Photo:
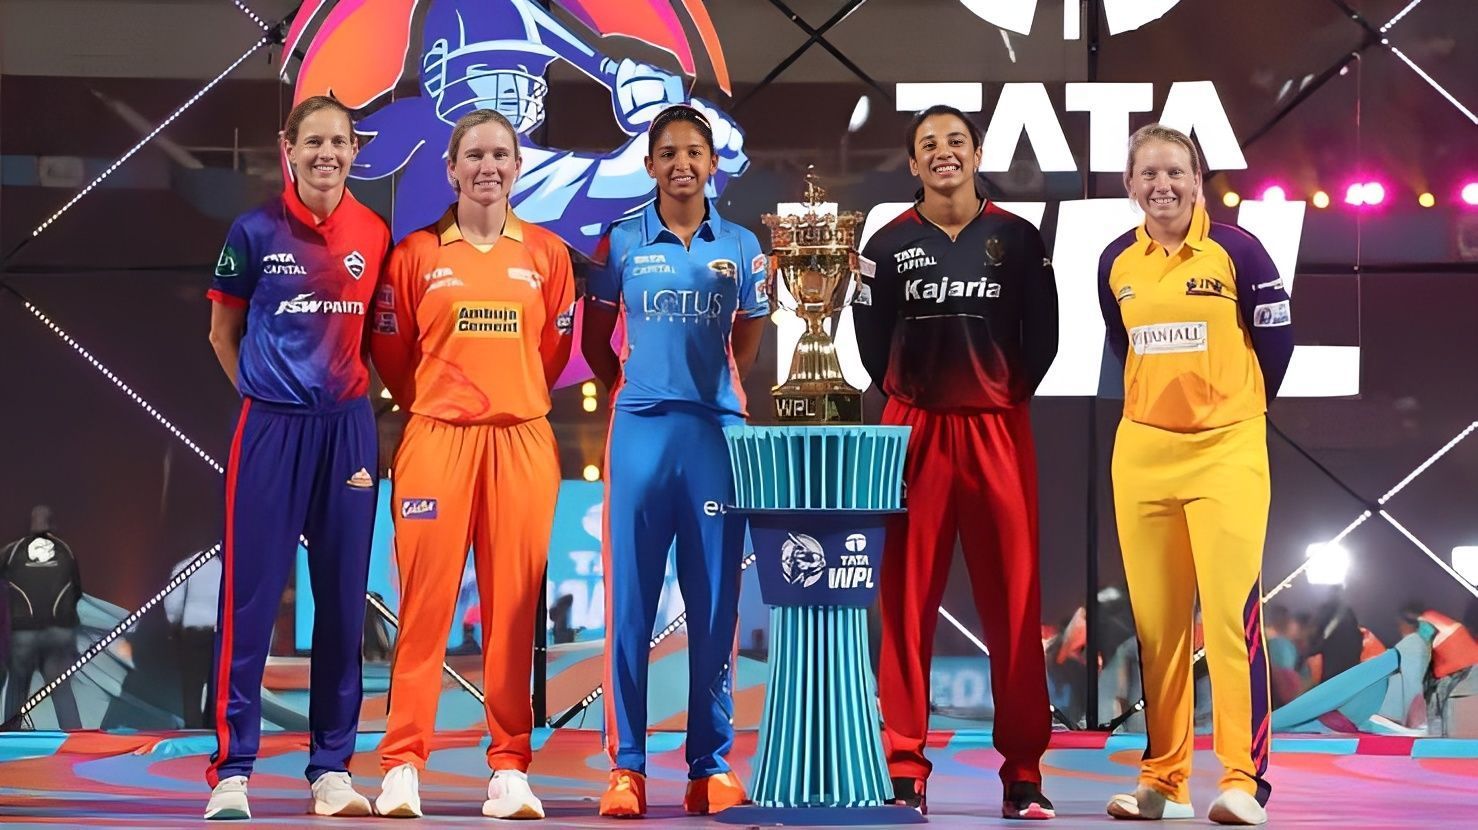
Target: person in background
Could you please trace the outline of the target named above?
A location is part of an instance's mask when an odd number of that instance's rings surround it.
[[[79,564],[70,546],[55,534],[50,507],[38,505],[31,510],[30,532],[0,551],[0,570],[10,587],[8,678],[1,722],[15,716],[30,694],[31,678],[39,670],[45,683],[58,677],[77,659],[76,630],[80,624],[76,607],[83,594]],[[62,684],[50,695],[60,730],[81,729],[80,714],[69,682]]]
[[[163,599],[164,611],[170,624],[176,659],[179,667],[183,726],[187,729],[208,729],[214,726],[213,709],[208,691],[217,620],[222,568],[220,556],[213,556]],[[171,573],[171,578],[178,574],[193,560],[193,556],[176,564]]]

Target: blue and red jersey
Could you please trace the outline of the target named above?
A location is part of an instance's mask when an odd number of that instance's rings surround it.
[[[238,389],[244,397],[316,410],[331,409],[367,393],[366,317],[379,280],[382,265],[391,244],[385,221],[346,191],[341,202],[324,222],[318,223],[290,182],[280,197],[236,218],[218,260],[208,297],[214,301],[248,310],[238,369]]]

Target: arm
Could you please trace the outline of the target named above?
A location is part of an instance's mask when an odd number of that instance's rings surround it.
[[[1098,272],[1098,293],[1101,312],[1104,319],[1108,344],[1122,365],[1126,360],[1128,348],[1128,337],[1117,301],[1110,284],[1110,279],[1113,261],[1117,258],[1117,248],[1111,247],[1100,256]]]
[[[741,237],[740,251],[742,260],[736,267],[742,269],[738,287],[739,293],[736,312],[730,337],[730,348],[738,374],[741,379],[747,376],[754,366],[770,309],[764,286],[768,270],[768,260],[761,250],[758,238],[747,230]]]
[[[1294,346],[1291,322],[1290,300],[1274,264],[1259,241],[1245,232],[1241,238],[1245,241],[1231,251],[1237,289],[1239,309],[1263,375],[1267,399],[1271,401],[1277,394],[1287,370]]]
[[[581,350],[589,366],[608,391],[613,390],[619,381],[621,371],[620,360],[612,348],[611,341],[619,316],[622,266],[620,252],[614,249],[611,232],[607,231],[599,242],[593,255],[587,282],[582,325]]]
[[[736,318],[731,336],[731,348],[740,379],[746,377],[752,369],[757,358],[760,344],[767,321],[766,316]]]
[[[383,272],[376,292],[370,343],[370,351],[376,370],[396,401],[402,408],[409,409],[415,398],[415,370],[420,360],[418,330],[415,312],[420,296],[415,277],[417,270],[409,237],[392,251]]]
[[[852,304],[859,355],[864,366],[876,387],[886,395],[883,385],[887,375],[893,337],[898,315],[893,258],[873,236],[859,258],[861,281],[857,297]]]
[[[1055,274],[1039,231],[1028,223],[1022,222],[1025,241],[1027,278],[1025,284],[1021,334],[1023,359],[1030,390],[1035,391],[1047,373],[1057,354],[1059,343],[1059,314]]]
[[[575,293],[573,271],[568,251],[557,239],[551,238],[548,252],[547,275],[542,288],[545,307],[545,325],[540,337],[539,350],[548,388],[553,389],[570,356],[575,306]]]
[[[218,361],[234,388],[237,386],[237,379],[240,350],[240,343],[245,333],[247,309],[233,303],[222,301],[212,302],[209,341]]]

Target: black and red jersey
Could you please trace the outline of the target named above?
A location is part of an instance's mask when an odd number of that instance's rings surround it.
[[[983,199],[981,212],[954,239],[922,215],[916,204],[875,233],[862,250],[863,283],[871,303],[853,305],[862,364],[885,394],[917,408],[939,412],[1001,411],[1027,401],[1049,369],[1058,348],[1058,316],[1055,277],[1039,231],[1029,222]]]

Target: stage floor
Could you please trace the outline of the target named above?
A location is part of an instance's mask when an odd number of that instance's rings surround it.
[[[209,734],[12,733],[0,735],[0,821],[9,825],[170,828],[204,825],[200,818],[207,793],[202,774],[215,739]],[[1272,765],[1271,827],[1330,826],[1345,828],[1464,827],[1478,826],[1478,741],[1290,736],[1275,738]],[[1131,783],[1143,743],[1142,737],[1058,732],[1044,761],[1045,788],[1059,811],[1058,828],[1115,825],[1102,812],[1107,799]],[[1000,820],[995,769],[1000,761],[984,732],[938,733],[931,738],[930,825],[944,827],[1021,824]],[[548,827],[612,827],[594,814],[608,769],[597,732],[543,730],[537,735],[532,780],[549,813]],[[429,815],[415,827],[485,824],[479,812],[485,784],[485,735],[471,732],[440,734],[421,790]],[[267,735],[251,786],[254,824],[277,826],[345,826],[345,821],[306,816],[307,786],[301,776],[306,744],[303,735]],[[664,827],[734,826],[683,815],[680,806],[685,774],[680,734],[658,733],[650,739],[650,815]],[[1193,783],[1194,801],[1201,816],[1215,794],[1220,765],[1201,738]],[[378,792],[377,734],[364,734],[351,768],[360,789],[372,796]],[[743,731],[732,752],[745,779],[757,736]]]

